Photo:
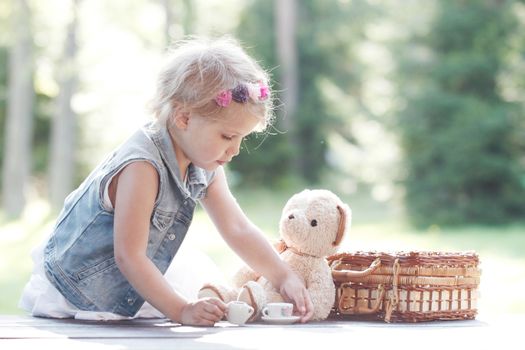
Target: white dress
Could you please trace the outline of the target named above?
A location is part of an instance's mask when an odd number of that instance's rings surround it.
[[[97,312],[80,310],[68,302],[46,277],[44,269],[44,250],[49,237],[47,237],[41,244],[34,249],[31,255],[34,265],[31,277],[25,287],[19,302],[19,307],[25,310],[34,316],[57,318],[71,318],[87,320],[119,320],[135,318],[164,318],[165,316],[147,302],[141,308],[134,317],[123,316],[109,312]],[[211,281],[223,283],[224,279],[218,268],[208,256],[194,248],[182,244],[171,264],[165,274],[166,279],[172,287],[189,300],[197,300],[197,294],[202,285]],[[111,206],[106,188],[104,192],[105,204]]]

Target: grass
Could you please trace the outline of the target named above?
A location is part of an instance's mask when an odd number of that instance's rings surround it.
[[[475,250],[481,257],[482,275],[480,289],[481,296],[479,305],[480,313],[494,314],[509,313],[525,313],[525,302],[521,291],[525,290],[525,225],[509,225],[497,227],[471,226],[456,228],[442,228],[434,226],[426,230],[416,230],[404,222],[402,213],[396,205],[376,203],[366,194],[345,197],[344,199],[353,208],[353,228],[343,242],[342,250],[409,250],[413,249],[454,251]],[[17,307],[17,301],[30,274],[32,266],[30,255],[32,248],[42,240],[52,228],[54,217],[51,217],[47,205],[41,202],[33,202],[21,220],[13,222],[0,222],[0,288],[2,295],[0,302],[0,314],[19,314],[23,313]],[[278,234],[278,222],[282,208],[294,190],[275,192],[259,190],[247,190],[237,193],[238,202],[253,222],[263,229],[269,238],[276,238]],[[202,210],[197,210],[195,217],[185,244],[200,250],[209,256],[227,276],[231,275],[242,263],[223,241],[206,215]]]

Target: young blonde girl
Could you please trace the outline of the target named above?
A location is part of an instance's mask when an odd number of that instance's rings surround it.
[[[279,258],[262,233],[245,215],[229,190],[223,167],[237,155],[243,138],[255,130],[263,130],[271,121],[271,99],[266,72],[232,39],[223,38],[218,40],[191,40],[182,42],[176,47],[159,77],[157,92],[152,107],[156,119],[139,130],[95,169],[79,187],[66,198],[64,207],[42,254],[42,263],[49,286],[67,307],[88,312],[105,312],[117,316],[136,317],[146,301],[171,320],[190,325],[212,325],[224,316],[227,307],[219,299],[188,300],[170,286],[164,275],[184,238],[190,224],[196,202],[200,202],[229,246],[254,270],[268,278],[280,291],[284,298],[293,302],[304,323],[312,316],[312,305],[302,280]],[[35,314],[34,305],[26,300],[24,307]]]

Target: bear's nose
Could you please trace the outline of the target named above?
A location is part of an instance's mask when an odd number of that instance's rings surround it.
[[[291,220],[295,218],[293,214],[291,214],[288,216],[288,220],[289,219]]]

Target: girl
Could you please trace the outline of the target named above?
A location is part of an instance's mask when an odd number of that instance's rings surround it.
[[[228,245],[253,269],[268,278],[280,291],[284,298],[294,303],[303,323],[308,321],[313,312],[310,298],[302,281],[278,256],[259,229],[246,217],[229,190],[223,167],[237,155],[243,138],[253,131],[264,129],[271,121],[271,102],[267,75],[255,61],[246,54],[234,40],[223,38],[215,41],[193,40],[180,43],[159,76],[157,92],[152,107],[156,120],[138,131],[95,169],[79,187],[66,198],[64,207],[42,253],[46,282],[57,299],[54,304],[81,311],[108,312],[116,317],[136,317],[146,301],[171,320],[188,325],[212,325],[223,317],[226,310],[224,303],[217,299],[187,300],[170,286],[164,275],[183,240],[191,221],[196,201],[200,201]],[[34,300],[48,295],[34,297],[34,289],[27,285],[25,293],[33,289],[33,298],[22,297],[21,306],[35,314],[46,316],[34,308]]]

